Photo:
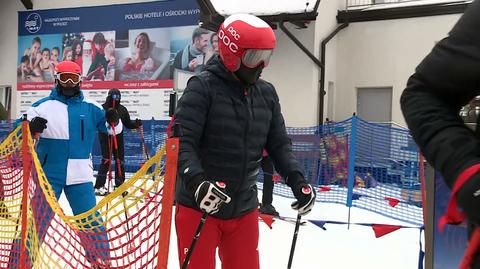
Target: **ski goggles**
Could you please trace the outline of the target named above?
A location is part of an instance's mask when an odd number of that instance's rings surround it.
[[[62,83],[68,83],[69,81],[74,84],[77,84],[81,82],[81,77],[79,74],[75,73],[65,72],[61,72],[63,73],[57,73],[55,76],[55,78],[59,80]]]
[[[271,57],[273,50],[269,49],[247,49],[244,53],[242,58],[242,62],[246,67],[250,68],[254,68],[258,67],[262,62],[264,66],[267,66]]]
[[[122,97],[118,94],[112,94],[111,96],[112,100],[119,101],[121,98]]]

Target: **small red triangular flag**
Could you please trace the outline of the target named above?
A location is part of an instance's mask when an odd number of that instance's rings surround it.
[[[392,207],[395,207],[400,201],[398,199],[390,197],[385,197],[385,200],[389,201],[389,205]]]
[[[331,190],[331,188],[329,187],[324,186],[320,186],[318,190],[320,192],[326,192]]]
[[[275,183],[276,183],[280,182],[281,178],[282,177],[278,174],[274,174],[272,177],[272,181]]]
[[[272,229],[272,225],[274,221],[273,216],[265,214],[259,214],[259,216],[264,223],[271,229]]]
[[[397,225],[376,224],[375,224],[372,224],[372,227],[374,231],[376,239],[377,238],[378,238],[397,230],[401,228],[401,226]]]

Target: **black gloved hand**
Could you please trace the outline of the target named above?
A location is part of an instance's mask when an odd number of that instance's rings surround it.
[[[470,221],[480,226],[480,174],[478,173],[471,177],[468,181],[463,184],[458,191],[457,196],[457,200],[458,206],[462,209],[469,221]]]
[[[46,125],[48,121],[45,119],[41,117],[36,117],[32,118],[29,124],[30,131],[32,135],[35,135],[35,133],[42,133],[47,127],[47,125]]]
[[[316,197],[316,192],[314,188],[309,184],[305,180],[301,174],[297,172],[294,172],[287,177],[287,183],[291,188],[294,195],[297,200],[291,204],[292,209],[297,210],[299,215],[305,215],[309,213],[312,209],[314,205]]]
[[[194,198],[197,204],[202,211],[210,214],[214,214],[219,211],[220,207],[224,202],[228,204],[231,200],[230,196],[227,195],[225,191],[226,186],[225,183],[218,181],[214,182],[214,183],[200,179],[201,175],[198,175],[190,181],[187,187],[188,190],[192,192],[194,189]]]
[[[141,120],[137,118],[136,120],[135,118],[135,124],[137,128],[138,128],[143,125],[142,121]]]
[[[107,122],[108,122],[111,126],[113,122],[113,124],[117,125],[119,121],[119,115],[116,109],[112,108],[110,108],[106,111],[106,115],[105,117]]]

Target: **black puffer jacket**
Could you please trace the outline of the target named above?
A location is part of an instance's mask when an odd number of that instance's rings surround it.
[[[446,38],[437,43],[429,55],[423,60],[409,80],[407,87],[401,97],[401,104],[403,113],[414,139],[427,159],[443,176],[451,188],[459,174],[473,164],[480,163],[480,145],[479,140],[475,138],[473,131],[466,126],[459,115],[459,109],[475,96],[480,94],[480,1],[473,2]]]
[[[301,167],[294,158],[286,131],[283,117],[280,108],[279,100],[273,85],[260,79],[255,85],[247,87],[234,78],[217,57],[210,60],[205,71],[189,80],[187,88],[179,101],[175,116],[175,122],[181,124],[183,131],[183,136],[180,140],[179,167],[179,177],[177,182],[176,195],[177,202],[192,208],[198,208],[193,198],[193,194],[187,190],[188,182],[199,175],[205,175],[205,180],[216,181],[224,181],[227,186],[227,192],[233,200],[228,204],[223,206],[215,216],[224,219],[228,219],[240,216],[251,211],[258,206],[256,182],[262,156],[262,149],[265,147],[274,161],[275,167],[280,174],[285,177],[294,172],[303,173]]]

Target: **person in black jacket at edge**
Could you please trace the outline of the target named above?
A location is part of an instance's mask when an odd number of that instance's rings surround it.
[[[112,139],[113,132],[107,134],[103,133],[99,133],[99,138],[102,154],[102,158],[95,184],[95,194],[100,196],[107,195],[107,189],[105,186],[110,161],[116,165],[117,163],[117,157],[120,161],[121,175],[116,167],[115,171],[115,187],[119,187],[125,180],[124,162],[124,150],[123,127],[130,129],[138,129],[142,124],[140,119],[131,120],[128,110],[124,106],[120,104],[121,100],[121,92],[117,89],[110,89],[107,96],[104,104],[102,104],[105,111],[116,111],[118,119],[115,125],[115,132],[118,149],[116,150],[113,142],[109,145],[109,138]]]
[[[472,3],[450,32],[446,38],[437,43],[433,49],[416,68],[416,72],[409,78],[407,86],[401,97],[401,107],[406,121],[414,139],[430,164],[441,173],[445,181],[452,190],[452,194],[446,214],[441,219],[439,224],[441,229],[446,223],[459,224],[466,218],[469,223],[469,236],[480,223],[480,141],[473,131],[466,126],[459,114],[461,107],[468,103],[471,99],[480,94],[480,0]],[[480,258],[478,254],[470,257],[474,260],[470,268],[480,269]],[[475,243],[471,241],[469,248]]]
[[[258,203],[256,183],[264,146],[269,153],[279,174],[286,178],[286,182],[291,188],[296,199],[292,206],[301,215],[309,213],[315,201],[316,193],[312,186],[306,181],[301,167],[294,157],[287,135],[278,97],[273,85],[259,78],[263,68],[267,65],[276,41],[273,31],[268,24],[257,17],[246,14],[234,14],[225,20],[218,31],[220,56],[215,56],[209,60],[204,71],[190,79],[174,115],[175,124],[180,124],[184,132],[180,139],[178,177],[176,189],[176,213],[175,218],[180,265],[184,261],[203,212],[209,214],[190,260],[188,269],[215,269],[216,248],[219,247],[219,255],[224,269],[259,269],[258,248],[259,229],[258,224]]]

